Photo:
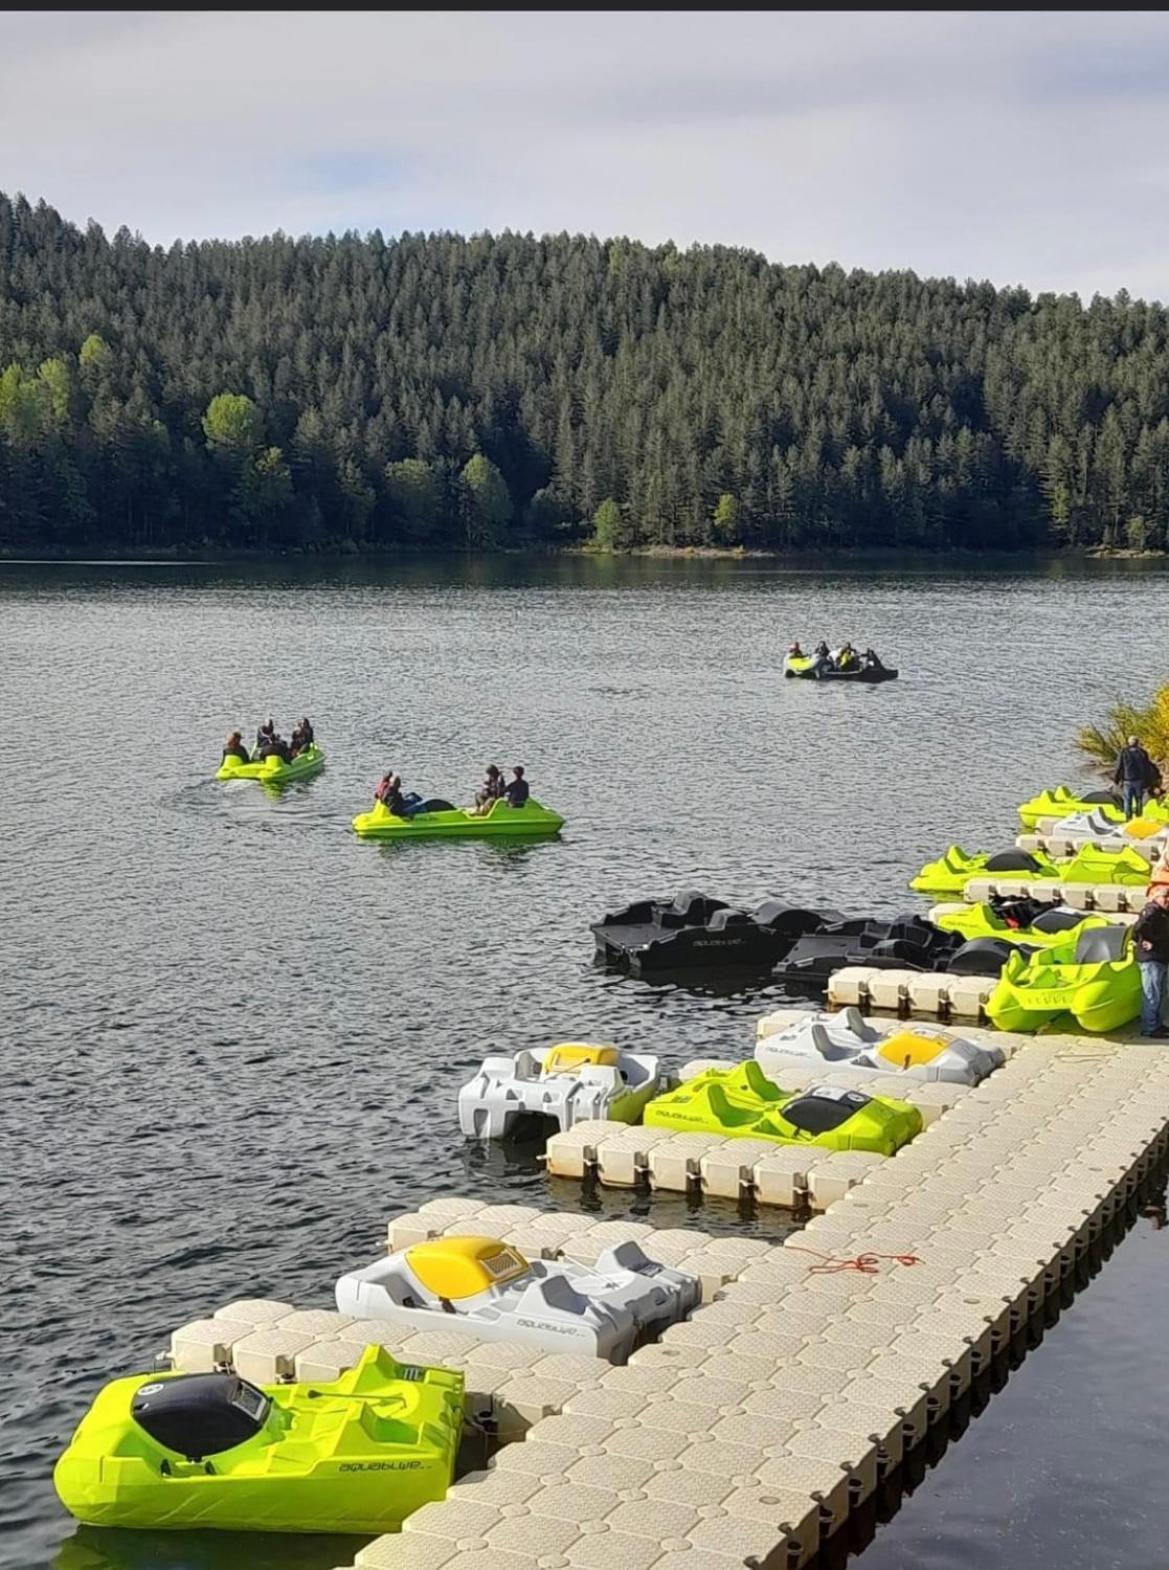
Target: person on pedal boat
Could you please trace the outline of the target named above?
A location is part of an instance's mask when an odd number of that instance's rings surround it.
[[[524,776],[524,767],[517,765],[512,768],[513,778],[505,787],[502,793],[512,808],[520,808],[530,799],[530,788]]]
[[[291,749],[294,757],[314,743],[314,733],[310,721],[306,717],[301,720],[293,731],[291,739]]]
[[[247,749],[242,745],[241,731],[235,730],[229,736],[223,750],[222,761],[226,761],[230,757],[234,758],[243,763],[251,762]]]
[[[292,762],[292,756],[287,742],[277,734],[272,734],[265,742],[258,753],[261,761],[273,756],[278,758],[285,764]]]
[[[273,719],[269,718],[267,722],[260,725],[257,731],[255,746],[255,758],[261,758],[265,747],[270,745],[276,735]]]
[[[505,783],[502,773],[495,764],[487,765],[483,787],[476,793],[475,802],[476,815],[484,815],[490,811],[492,806],[505,792]]]
[[[382,803],[389,812],[397,816],[405,816],[405,802],[401,790],[401,778],[391,769],[381,779],[375,789],[375,800]]]

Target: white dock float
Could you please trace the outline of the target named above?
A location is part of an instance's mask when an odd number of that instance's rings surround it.
[[[986,1020],[985,1006],[997,982],[998,977],[857,966],[847,966],[833,973],[829,978],[827,996],[830,1008],[858,1007],[864,1012],[879,1012],[944,1020],[955,1019]]]
[[[1148,842],[1120,835],[1096,836],[1088,834],[1070,834],[1056,830],[1054,826],[1046,827],[1041,823],[1039,832],[1018,834],[1015,841],[1016,848],[1028,852],[1042,851],[1056,859],[1073,857],[1079,850],[1087,848],[1102,851],[1115,852],[1128,849],[1144,855]],[[1154,860],[1159,856],[1161,847],[1158,841],[1154,851]]]
[[[585,1123],[565,1134],[553,1135],[547,1146],[547,1164],[550,1175],[577,1180],[594,1178],[604,1186],[626,1187],[645,1182],[654,1190],[694,1193],[736,1201],[750,1197],[762,1204],[796,1208],[806,1205],[823,1210],[887,1158],[870,1152],[837,1152],[810,1146],[782,1146],[773,1142],[708,1133],[683,1133],[653,1128],[625,1131],[641,1138],[615,1138],[610,1123]],[[863,1088],[877,1094],[888,1094],[888,1076],[865,1075]],[[797,1064],[806,1084],[827,1082],[825,1074],[812,1075],[805,1059]],[[924,1096],[923,1116],[938,1115],[942,1111],[937,1099]],[[915,1081],[914,1090],[931,1091],[938,1087]],[[806,1089],[805,1083],[788,1083],[785,1075],[784,1089]],[[711,1065],[687,1065],[687,1070]],[[962,1091],[968,1087],[945,1087]]]
[[[993,896],[1018,897],[1022,896],[1047,901],[1057,897],[1070,908],[1107,914],[1116,913],[1138,914],[1146,901],[1145,886],[1063,883],[1053,879],[1005,879],[1000,881],[991,877],[971,879],[963,888],[963,901],[968,904],[986,902]]]
[[[968,1092],[896,1156],[874,1163],[863,1180],[782,1245],[759,1248],[690,1320],[566,1396],[561,1414],[542,1418],[515,1444],[406,1521],[401,1535],[379,1538],[357,1555],[358,1570],[610,1570],[799,1570],[902,1456],[1061,1282],[1169,1148],[1169,1051],[1065,1036],[1028,1040],[1002,1069]],[[482,1208],[450,1219],[484,1222]],[[701,1245],[710,1254],[734,1239]]]

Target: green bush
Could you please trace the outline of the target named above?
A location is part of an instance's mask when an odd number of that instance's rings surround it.
[[[1169,777],[1169,682],[1157,690],[1149,704],[1143,707],[1120,701],[1110,709],[1102,725],[1087,725],[1078,733],[1077,746],[1092,760],[1111,774],[1117,755],[1130,734],[1138,736],[1154,761]]]

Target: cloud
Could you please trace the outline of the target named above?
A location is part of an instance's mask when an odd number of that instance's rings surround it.
[[[1034,288],[1169,295],[1169,94],[1169,21],[1156,13],[363,13],[114,13],[8,13],[0,18],[0,139],[4,187],[48,200],[70,218],[141,230],[150,240],[369,227],[573,231],[749,246],[783,262],[815,261],[1024,283]]]

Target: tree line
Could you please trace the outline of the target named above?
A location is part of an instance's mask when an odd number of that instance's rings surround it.
[[[244,548],[259,549],[503,548],[593,540],[600,548],[711,545],[788,549],[907,546],[935,549],[1169,545],[1169,320],[1161,305],[993,288],[991,284],[774,264],[746,249],[660,246],[573,236],[372,234],[150,245],[127,232],[74,227],[45,204],[0,195],[0,551],[23,554]]]

